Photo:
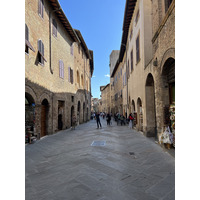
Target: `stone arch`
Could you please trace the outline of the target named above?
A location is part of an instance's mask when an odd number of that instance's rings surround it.
[[[168,48],[170,49],[166,50],[162,58],[160,65],[161,71],[161,75],[163,73],[163,69],[166,62],[169,58],[173,58],[175,61],[175,48]]]
[[[164,126],[171,126],[173,122],[173,121],[170,120],[169,113],[169,107],[173,105],[175,106],[175,59],[171,57],[169,57],[165,62],[163,65],[161,77],[163,86],[162,99],[163,104],[165,112],[163,113],[165,113],[163,117]]]
[[[132,110],[131,108],[133,114],[135,111],[135,103],[133,99],[131,102],[131,104]]]
[[[30,98],[32,102],[33,100],[34,102],[35,104],[37,100],[37,98],[36,94],[32,88],[28,86],[25,86],[25,98]]]
[[[155,94],[154,79],[152,74],[150,73],[147,75],[145,87],[146,106],[146,126],[145,128],[146,136],[151,137],[157,137],[156,130],[156,118],[155,101]]]
[[[42,101],[45,99],[49,102],[47,103],[52,102],[50,100],[50,96],[45,92],[40,96],[39,101],[42,105]]]

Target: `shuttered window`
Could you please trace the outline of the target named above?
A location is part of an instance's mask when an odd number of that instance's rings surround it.
[[[47,62],[44,56],[44,45],[42,41],[40,40],[38,40],[38,59],[39,63],[44,64],[44,61]]]
[[[64,64],[62,60],[59,60],[59,77],[64,79]]]
[[[43,19],[44,11],[44,0],[38,0],[38,13]]]
[[[54,36],[57,37],[57,23],[55,19],[53,19],[52,24],[53,22],[53,27],[52,25],[53,30],[54,31],[52,31]]]
[[[28,55],[29,53],[29,48],[34,52],[35,52],[34,48],[32,46],[29,41],[29,29],[26,23],[25,26],[25,51]]]
[[[136,40],[136,62],[138,63],[140,60],[140,47],[139,34]]]

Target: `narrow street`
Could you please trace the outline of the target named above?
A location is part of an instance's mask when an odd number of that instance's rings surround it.
[[[155,200],[159,199],[166,200],[171,200],[175,199],[175,162],[174,158],[151,140],[139,133],[124,126],[117,126],[114,121],[111,126],[107,128],[106,121],[101,118],[103,129],[96,129],[96,121],[92,120],[85,124],[80,125],[74,130],[64,130],[50,136],[45,137],[31,145],[26,145],[25,149],[26,175],[25,173],[26,183],[26,200],[96,200]]]

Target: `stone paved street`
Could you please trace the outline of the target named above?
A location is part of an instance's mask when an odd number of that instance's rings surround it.
[[[175,199],[175,161],[173,157],[162,149],[161,147],[150,139],[135,131],[131,130],[124,126],[117,126],[114,121],[111,127],[107,127],[105,120],[101,119],[103,129],[96,129],[96,121],[91,121],[76,128],[76,130],[65,130],[53,135],[45,137],[31,145],[26,145],[25,149],[26,161],[26,172],[25,176],[26,180],[26,200],[159,200],[171,200]],[[93,143],[93,141],[104,141],[99,144],[103,146],[91,146],[92,143],[98,145],[99,142]]]

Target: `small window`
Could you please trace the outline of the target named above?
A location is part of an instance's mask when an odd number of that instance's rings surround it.
[[[59,60],[59,77],[63,79],[64,79],[64,64],[62,60]]]
[[[131,52],[131,73],[133,70],[133,49]]]
[[[71,96],[71,101],[74,102],[74,96]]]
[[[52,31],[54,36],[57,37],[57,23],[55,19],[53,19],[53,23],[52,21],[53,25],[52,29],[53,27],[53,31]]]
[[[165,11],[166,13],[171,4],[173,0],[165,0]]]
[[[70,47],[70,50],[72,56],[73,54],[73,42]]]
[[[72,85],[73,83],[73,71],[70,66],[69,68],[68,66],[68,80]]]
[[[38,0],[38,13],[43,19],[44,11],[44,0]]]
[[[136,40],[136,62],[138,63],[140,60],[140,42],[139,33]]]

